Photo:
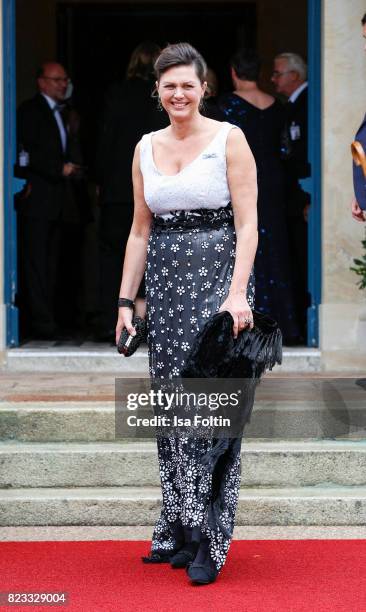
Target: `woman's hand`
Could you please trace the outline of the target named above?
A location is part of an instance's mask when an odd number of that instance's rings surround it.
[[[357,221],[362,222],[366,220],[366,213],[360,207],[356,199],[353,199],[351,206],[352,217]]]
[[[252,329],[254,325],[252,312],[250,307],[244,294],[229,294],[229,295],[220,307],[219,312],[225,311],[229,311],[232,316],[234,321],[233,328],[233,333],[235,340],[237,337],[239,332],[246,328]]]
[[[133,328],[132,322],[133,312],[131,308],[127,307],[120,307],[119,310],[117,323],[116,328],[116,345],[118,345],[119,338],[123,329],[126,328],[129,334],[135,337],[136,333],[134,326]]]

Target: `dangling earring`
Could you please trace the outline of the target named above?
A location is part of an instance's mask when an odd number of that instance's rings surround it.
[[[164,109],[162,105],[160,96],[159,96],[157,88],[155,87],[151,94],[152,99],[153,98],[157,98],[157,110],[161,111],[165,110]]]
[[[162,105],[160,96],[158,94],[157,108],[159,111],[163,111],[164,110],[163,105]]]
[[[198,107],[199,111],[205,110],[205,106],[204,97],[203,95],[200,100],[199,105]]]

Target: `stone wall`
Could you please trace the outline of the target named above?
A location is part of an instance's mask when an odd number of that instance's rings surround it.
[[[366,353],[362,354],[358,339],[362,303],[366,296],[356,287],[356,275],[349,270],[354,257],[361,253],[360,241],[365,231],[364,225],[351,219],[350,204],[353,195],[350,144],[366,110],[366,57],[360,20],[366,8],[363,0],[324,0],[323,25],[323,67],[322,154],[323,158],[322,187],[323,212],[322,217],[322,303],[320,315],[321,346],[325,368],[359,368],[366,363]]]
[[[323,165],[322,195],[323,201],[322,232],[322,280],[323,286],[322,305],[320,309],[320,334],[325,368],[361,368],[366,361],[359,338],[360,315],[366,299],[356,287],[356,277],[349,269],[354,257],[361,253],[360,241],[364,233],[364,227],[352,220],[349,209],[352,193],[351,159],[349,145],[366,109],[366,58],[363,48],[360,20],[365,10],[365,4],[360,0],[323,0],[323,106],[322,143]],[[17,7],[22,9],[18,14],[17,28],[23,45],[27,48],[28,63],[22,63],[22,70],[18,76],[24,86],[26,77],[45,55],[53,56],[55,48],[55,0],[37,0],[37,7],[42,15],[42,23],[38,23],[37,15],[29,13],[31,3],[27,0],[17,0]],[[272,50],[277,51],[279,31],[273,23],[271,10],[271,33],[259,32],[259,48],[267,56]],[[0,268],[0,354],[5,344],[3,294],[3,264]],[[285,11],[288,18],[287,30],[292,36],[295,31],[302,38],[302,19]],[[258,0],[258,16],[260,29],[268,20],[269,0]],[[3,244],[3,214],[0,213],[0,244]],[[3,207],[3,180],[0,184],[0,206]],[[0,146],[0,175],[2,180],[2,150]],[[25,85],[24,97],[28,97],[31,93]],[[285,1],[288,8],[299,4]],[[33,37],[35,27],[39,37]],[[2,139],[2,126],[0,121],[0,135]],[[27,46],[30,40],[33,46]]]

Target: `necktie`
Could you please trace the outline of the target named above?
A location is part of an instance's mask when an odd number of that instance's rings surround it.
[[[65,106],[66,105],[60,104],[56,104],[53,109],[54,114],[56,111],[60,112],[64,110]]]
[[[63,150],[65,153],[67,142],[67,137],[64,125],[61,116],[60,112],[64,107],[64,105],[58,104],[57,104],[53,107],[53,111],[55,118],[56,122],[57,122],[61,140]]]

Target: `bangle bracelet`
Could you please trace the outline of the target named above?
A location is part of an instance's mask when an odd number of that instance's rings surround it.
[[[118,307],[128,307],[132,309],[134,309],[134,301],[126,298],[119,298],[118,301]]]

